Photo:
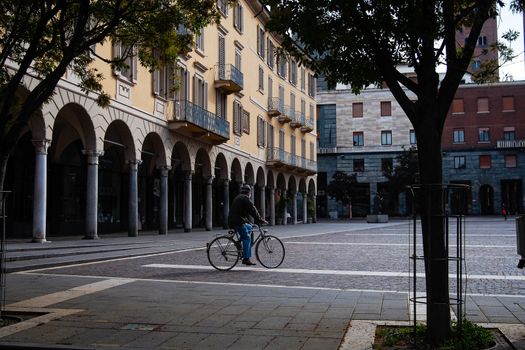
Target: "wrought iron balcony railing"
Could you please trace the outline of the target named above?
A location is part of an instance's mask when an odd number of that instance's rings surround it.
[[[215,68],[216,73],[215,76],[215,87],[223,91],[228,94],[238,92],[242,90],[244,86],[244,80],[243,73],[238,70],[234,65],[230,64],[225,64],[221,65],[216,65]]]
[[[309,132],[313,131],[314,127],[314,123],[313,116],[311,116],[307,120],[305,116],[305,122],[302,124],[301,129],[302,132]]]
[[[195,127],[201,131],[210,132],[220,137],[225,139],[224,141],[229,139],[230,131],[230,123],[226,120],[187,100],[176,100],[174,104],[175,111],[174,112],[174,118],[173,122],[185,122],[190,123]]]
[[[287,166],[292,170],[303,171],[308,173],[313,174],[317,172],[317,162],[312,160],[307,159],[287,152],[280,148],[275,147],[273,148],[267,148],[267,165],[271,167],[280,167]]]
[[[278,97],[268,98],[268,115],[272,117],[278,116],[283,113],[284,104],[282,100]]]

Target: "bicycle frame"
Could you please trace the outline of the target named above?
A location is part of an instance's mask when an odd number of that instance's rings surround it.
[[[259,240],[260,240],[265,237],[266,234],[268,230],[267,229],[263,229],[261,225],[252,224],[252,229],[250,233],[251,235],[251,243],[253,247]],[[233,235],[235,238],[235,240],[241,242],[240,235],[237,231],[233,229],[228,232]],[[258,233],[256,238],[254,233],[257,229]]]

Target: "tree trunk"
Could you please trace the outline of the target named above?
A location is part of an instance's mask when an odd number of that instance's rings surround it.
[[[436,119],[431,111],[425,113],[422,124],[416,130],[418,141],[418,155],[421,181],[422,187],[418,194],[417,202],[421,216],[426,282],[427,304],[427,340],[431,345],[436,345],[450,338],[451,334],[450,321],[450,309],[448,267],[448,250],[446,244],[445,229],[446,221],[445,217],[443,189],[441,141],[442,129],[439,125],[435,125]]]

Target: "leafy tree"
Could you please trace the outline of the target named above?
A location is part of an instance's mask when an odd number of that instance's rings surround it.
[[[413,184],[420,183],[419,176],[419,170],[417,150],[413,146],[408,149],[403,149],[402,153],[396,157],[396,165],[392,168],[383,169],[383,174],[388,180],[390,191],[395,197],[400,193],[404,192],[407,186]]]
[[[352,197],[353,193],[353,185],[357,184],[356,174],[352,174],[350,175],[342,171],[336,171],[333,176],[331,182],[327,186],[326,190],[328,195],[332,198],[334,198],[342,204],[343,206],[347,206],[351,204]]]
[[[442,164],[441,139],[446,116],[458,87],[471,61],[480,32],[486,20],[497,15],[496,1],[490,0],[477,1],[429,0],[401,1],[367,0],[265,0],[273,12],[267,28],[282,35],[285,41],[284,48],[307,65],[326,77],[329,84],[340,82],[351,85],[355,93],[372,84],[378,85],[385,83],[411,122],[416,132],[421,184],[428,186],[442,183]],[[422,212],[422,229],[425,260],[427,303],[428,342],[434,345],[451,337],[447,252],[442,216],[444,207],[442,198],[438,193],[431,191],[425,195],[433,197],[421,204]],[[463,26],[470,27],[470,32],[464,44],[456,41],[456,31]],[[415,76],[409,77],[399,70],[399,65],[407,65],[413,68]],[[446,64],[446,70],[441,80],[436,68],[442,64]],[[518,11],[523,9],[523,0],[512,0]],[[407,90],[416,95],[416,100],[407,94]],[[287,38],[287,33],[293,33],[293,38]],[[313,58],[311,64],[305,56]],[[503,6],[502,1],[497,1],[498,5]]]
[[[42,104],[49,101],[57,84],[69,68],[79,77],[81,88],[87,92],[98,92],[97,102],[104,107],[110,103],[109,96],[101,90],[103,77],[91,64],[97,58],[117,68],[126,70],[126,59],[133,55],[138,55],[141,64],[153,70],[164,62],[174,62],[180,53],[186,50],[192,42],[191,32],[197,32],[207,24],[220,20],[215,0],[101,0],[0,0],[0,46],[2,50],[0,54],[0,192],[3,188],[8,159],[15,147],[21,132],[33,114],[38,111]],[[119,42],[126,48],[119,58],[98,57],[93,48],[96,44],[111,45],[111,42]],[[24,80],[29,74],[38,78],[38,84],[30,91],[24,85]]]

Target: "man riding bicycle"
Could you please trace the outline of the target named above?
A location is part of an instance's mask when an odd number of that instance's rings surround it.
[[[256,264],[251,261],[251,238],[252,226],[248,216],[252,216],[257,224],[268,224],[260,215],[257,209],[250,199],[251,189],[248,185],[243,185],[241,188],[240,194],[236,196],[231,205],[228,220],[228,225],[239,233],[243,248],[243,255],[242,264],[251,266]]]

